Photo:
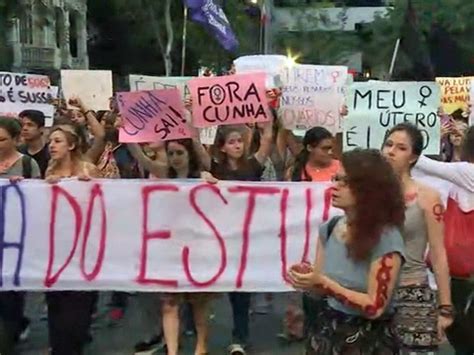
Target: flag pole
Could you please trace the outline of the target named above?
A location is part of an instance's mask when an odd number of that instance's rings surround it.
[[[389,80],[391,80],[394,71],[396,60],[397,58],[400,45],[400,38],[397,38],[393,54],[389,71]]]
[[[187,26],[188,12],[188,8],[185,4],[184,6],[183,19],[183,25],[182,44],[181,65],[181,76],[184,76],[185,71],[186,57],[186,52],[187,32]]]

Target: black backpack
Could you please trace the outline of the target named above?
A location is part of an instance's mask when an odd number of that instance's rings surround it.
[[[32,158],[26,154],[22,156],[22,164],[23,178],[27,179],[31,179],[32,177]]]

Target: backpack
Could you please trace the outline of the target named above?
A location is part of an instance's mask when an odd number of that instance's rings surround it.
[[[328,232],[326,241],[328,241],[334,229],[338,222],[343,216],[335,216],[331,218],[328,223],[328,229],[327,227]]]
[[[107,145],[99,159],[97,165],[97,167],[101,173],[102,178],[112,179],[116,179],[121,177],[119,168],[114,156],[114,152],[118,147],[112,149],[110,145]]]
[[[29,156],[25,154],[22,157],[22,166],[23,178],[27,179],[31,179],[32,177],[32,158]]]

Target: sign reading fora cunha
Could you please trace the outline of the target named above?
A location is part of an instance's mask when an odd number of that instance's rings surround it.
[[[268,122],[271,117],[266,96],[265,81],[266,75],[263,73],[255,73],[253,74],[231,75],[227,76],[206,78],[197,78],[190,80],[188,85],[191,93],[193,108],[193,122],[194,126],[201,128],[218,125],[226,125],[252,123]]]
[[[440,123],[437,112],[440,105],[440,90],[436,82],[379,82],[371,81],[369,82],[355,83],[350,87],[347,104],[349,112],[348,116],[344,121],[344,134],[343,143],[345,151],[359,147],[381,149],[386,133],[394,126],[403,122],[410,122],[416,125],[422,132],[424,139],[424,154],[439,154],[440,148]]]

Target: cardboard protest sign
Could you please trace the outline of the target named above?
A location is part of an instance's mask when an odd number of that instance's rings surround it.
[[[117,100],[122,119],[123,126],[120,130],[119,137],[120,142],[125,143],[133,143],[153,142],[187,138],[191,138],[191,133],[187,125],[184,113],[184,107],[178,89],[168,89],[166,90],[141,91],[117,93]]]
[[[302,65],[296,64],[286,69],[285,84],[282,89],[282,94],[279,115],[285,128],[292,130],[298,129],[305,130],[318,126],[324,127],[333,133],[340,132],[340,110],[344,101],[344,90],[348,76],[348,67],[338,66]]]
[[[288,267],[301,261],[314,262],[316,247],[316,234],[321,223],[342,212],[331,206],[331,183],[262,183],[220,182],[217,186],[195,181],[103,180],[84,182],[68,180],[53,185],[40,181],[28,181],[15,184],[3,179],[0,183],[0,194],[10,197],[0,204],[0,211],[4,217],[0,221],[1,234],[8,236],[8,244],[3,245],[4,257],[0,261],[0,290],[106,290],[172,292],[255,292],[290,292],[287,275]]]
[[[266,96],[265,81],[265,73],[235,75],[207,78],[195,78],[189,81],[188,85],[190,89],[193,105],[193,122],[194,126],[201,128],[217,125],[228,125],[235,124],[267,122],[271,119],[271,114],[269,110]]]
[[[183,100],[190,95],[189,90],[187,84],[192,77],[163,77],[151,76],[133,75],[129,75],[130,91],[143,91],[147,90],[168,89],[176,88],[180,91]]]
[[[73,96],[78,96],[87,108],[95,111],[104,110],[109,110],[109,100],[113,95],[112,71],[103,70],[61,70],[61,86],[64,97],[67,103]]]
[[[20,73],[0,72],[0,116],[11,117],[17,117],[20,112],[27,109],[37,110],[43,112],[46,118],[45,122],[47,127],[52,126],[54,111],[55,109],[51,101],[57,97],[57,87],[52,87],[48,76]]]
[[[254,73],[261,73],[263,72],[267,74],[266,83],[266,88],[271,89],[271,88],[280,87],[285,84],[284,79],[286,69],[289,63],[288,57],[281,55],[250,55],[240,57],[234,60],[235,69],[237,74]]]
[[[440,85],[441,91],[441,106],[446,114],[450,114],[455,111],[459,109],[466,110],[468,105],[470,101],[471,83],[473,77],[439,77],[441,78],[436,78],[436,82]]]
[[[416,125],[421,131],[424,137],[424,154],[439,154],[440,148],[440,121],[437,114],[440,100],[440,91],[438,85],[433,82],[357,82],[351,86],[347,103],[349,114],[344,120],[344,129],[343,146],[344,150],[349,150],[357,147],[381,149],[386,134],[392,127],[399,123],[408,121]]]
[[[199,129],[200,138],[200,142],[203,144],[208,145],[213,145],[215,142],[216,137],[218,129],[218,126],[210,126],[210,127]]]

